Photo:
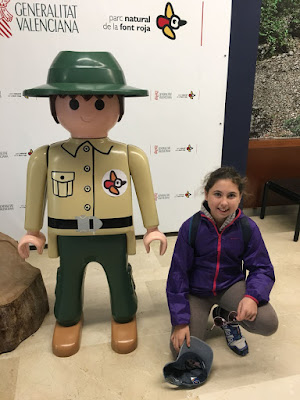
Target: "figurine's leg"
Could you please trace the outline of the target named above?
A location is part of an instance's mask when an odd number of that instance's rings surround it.
[[[60,267],[57,272],[56,299],[54,312],[57,320],[53,336],[52,346],[54,354],[60,357],[66,357],[75,354],[80,348],[81,333],[83,320],[82,319],[82,285],[86,263],[82,251],[82,247],[78,241],[80,241],[80,237],[59,237],[58,241],[60,256]]]
[[[113,236],[105,236],[101,237],[102,243],[105,243],[105,253],[101,255],[99,260],[105,269],[110,289],[112,313],[112,337],[111,342],[113,350],[119,353],[128,353],[134,350],[137,345],[137,335],[136,320],[135,316],[137,308],[137,300],[130,264],[128,264],[127,251],[127,242],[126,235],[117,235]]]

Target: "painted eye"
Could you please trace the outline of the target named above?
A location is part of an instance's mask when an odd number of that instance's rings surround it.
[[[78,100],[74,99],[71,99],[69,103],[70,108],[73,110],[77,110],[79,108],[79,104]]]
[[[173,15],[170,22],[172,28],[176,29],[179,28],[179,18],[177,16]]]
[[[122,182],[118,177],[115,181],[115,187],[120,188],[122,186]]]
[[[103,100],[99,99],[95,102],[95,108],[98,110],[103,110],[105,106],[105,102],[104,104]]]

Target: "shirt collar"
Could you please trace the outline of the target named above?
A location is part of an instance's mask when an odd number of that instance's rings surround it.
[[[76,157],[76,155],[80,147],[87,145],[93,146],[94,150],[95,150],[103,154],[104,154],[108,155],[110,152],[113,146],[113,142],[108,138],[88,139],[83,139],[71,138],[64,142],[63,142],[61,146],[63,149],[74,157]]]
[[[210,213],[210,209],[206,200],[202,203],[201,212],[205,214],[205,216],[212,220],[216,225],[216,222]],[[237,211],[228,216],[225,220],[222,225],[219,229],[220,232],[228,225],[233,221],[237,214],[238,210]]]

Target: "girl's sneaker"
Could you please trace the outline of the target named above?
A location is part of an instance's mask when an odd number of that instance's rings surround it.
[[[240,356],[244,356],[248,354],[249,350],[248,345],[245,338],[242,334],[238,323],[233,323],[227,324],[225,320],[223,327],[221,326],[224,332],[227,343],[230,349]],[[223,317],[221,315],[227,312],[218,306],[213,310],[213,318],[219,316]]]

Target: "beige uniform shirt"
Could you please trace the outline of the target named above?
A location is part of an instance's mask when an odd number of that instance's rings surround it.
[[[109,235],[126,233],[127,237],[128,254],[135,254],[135,237],[133,225],[119,228],[101,229],[101,219],[116,219],[132,216],[132,199],[131,176],[133,180],[145,228],[158,227],[158,218],[154,198],[153,188],[147,156],[142,150],[134,146],[115,142],[107,138],[95,139],[72,139],[53,144],[49,146],[43,146],[34,151],[29,160],[27,175],[27,184],[25,229],[31,231],[39,231],[42,227],[46,200],[48,200],[48,217],[57,220],[77,220],[79,229],[59,229],[48,226],[48,251],[49,257],[58,257],[57,235],[71,236],[84,235]],[[93,219],[93,231],[89,230],[89,219]]]

